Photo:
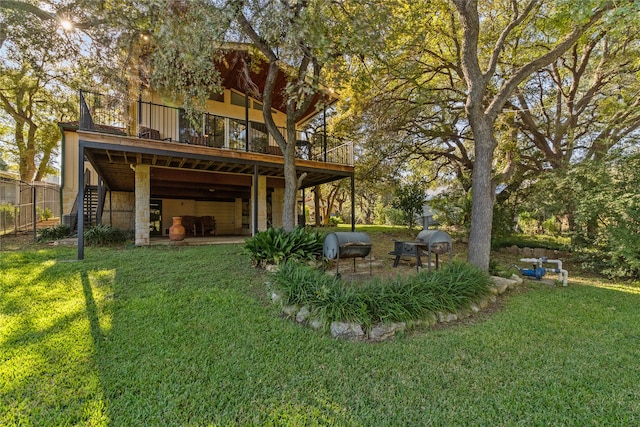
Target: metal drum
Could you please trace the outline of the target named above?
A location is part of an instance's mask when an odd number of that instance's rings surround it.
[[[416,240],[424,244],[429,247],[430,251],[437,254],[443,254],[447,252],[451,249],[452,245],[452,241],[450,236],[445,232],[438,230],[422,230],[417,236]]]
[[[326,235],[323,245],[323,253],[325,258],[329,259],[366,257],[371,252],[371,240],[367,234],[363,232],[333,232]]]
[[[371,240],[367,234],[363,232],[331,232],[325,237],[323,245],[323,253],[325,258],[329,260],[337,260],[336,265],[336,275],[339,276],[339,260],[345,258],[353,258],[354,265],[353,267],[355,272],[355,258],[364,258],[370,254],[372,245]]]
[[[428,253],[429,261],[428,267],[430,270],[431,264],[431,255],[433,252],[436,256],[436,269],[438,269],[439,263],[438,256],[448,252],[449,254],[450,262],[453,258],[452,253],[452,241],[450,236],[445,232],[438,230],[423,230],[417,235],[416,241],[424,245]]]

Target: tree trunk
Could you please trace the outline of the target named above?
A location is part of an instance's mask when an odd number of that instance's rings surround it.
[[[486,116],[471,121],[474,138],[475,160],[472,183],[472,206],[468,256],[468,262],[484,270],[488,270],[490,257],[492,221],[495,198],[494,186],[492,180],[492,172],[493,156],[496,142],[491,121]]]
[[[314,199],[315,221],[315,226],[318,227],[322,225],[323,221],[321,220],[322,214],[321,203],[320,205],[321,197],[321,189],[320,185],[316,185],[313,190],[314,194]]]
[[[295,143],[286,143],[284,147],[280,146],[283,152],[284,158],[284,175],[285,181],[284,200],[283,215],[282,222],[284,230],[291,231],[296,227],[296,203],[298,187],[299,184],[295,164]],[[287,141],[295,141],[295,127],[291,130],[288,123],[287,130]]]

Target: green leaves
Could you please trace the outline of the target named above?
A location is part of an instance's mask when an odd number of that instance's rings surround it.
[[[102,246],[112,244],[124,243],[131,238],[131,233],[111,227],[110,225],[102,224],[91,227],[84,232],[85,244],[93,246]]]
[[[314,260],[322,254],[322,236],[316,231],[309,231],[301,226],[289,232],[279,228],[270,228],[263,232],[258,233],[252,238],[245,240],[245,252],[249,254],[253,262],[258,266],[270,264],[278,265],[287,260]]]
[[[423,272],[415,276],[385,280],[374,279],[361,285],[351,284],[319,270],[300,264],[288,262],[274,275],[273,282],[274,286],[282,291],[285,304],[305,306],[318,313],[327,321],[356,321],[367,325],[382,321],[404,321],[425,319],[429,314],[440,312],[453,312],[467,307],[489,293],[490,279],[486,273],[469,264],[455,263],[434,272]]]

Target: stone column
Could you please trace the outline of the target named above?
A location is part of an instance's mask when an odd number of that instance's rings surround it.
[[[139,164],[135,166],[135,244],[138,246],[148,246],[150,242],[149,238],[150,234],[149,230],[150,224],[150,214],[149,210],[150,204],[150,165]]]
[[[258,231],[265,231],[267,228],[267,188],[266,183],[267,181],[266,176],[259,176],[258,179]]]
[[[242,223],[243,223],[242,198],[236,198],[235,201],[235,213],[234,217],[235,233],[236,235],[240,235],[243,234]]]
[[[284,194],[284,188],[274,188],[272,195],[272,218],[273,226],[280,229],[283,225],[283,216]]]

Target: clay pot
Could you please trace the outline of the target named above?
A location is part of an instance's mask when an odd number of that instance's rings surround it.
[[[185,228],[182,224],[182,217],[178,216],[179,217],[172,217],[173,221],[173,225],[169,229],[169,239],[172,241],[180,241],[184,240],[185,236]]]

